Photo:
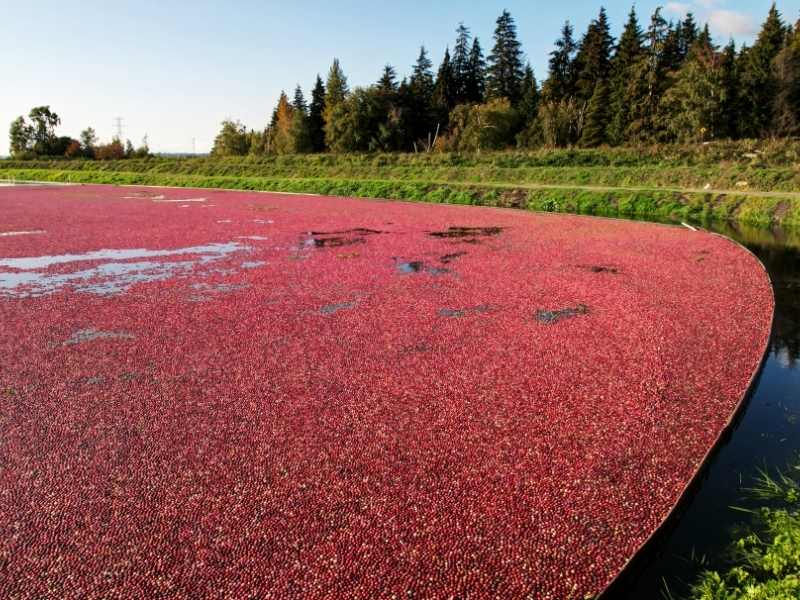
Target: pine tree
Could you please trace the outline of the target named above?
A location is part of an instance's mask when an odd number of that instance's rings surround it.
[[[443,59],[438,71],[434,88],[433,97],[433,104],[439,118],[445,124],[449,113],[455,105],[455,86],[453,70],[448,46],[445,52]]]
[[[540,100],[540,96],[538,86],[533,69],[528,62],[525,68],[522,84],[522,90],[521,99],[518,108],[520,114],[523,121],[523,126],[528,126],[536,117]]]
[[[555,43],[555,50],[550,53],[548,78],[543,87],[543,95],[548,102],[556,102],[573,97],[575,93],[575,81],[573,65],[575,52],[577,48],[573,38],[573,29],[568,20],[562,28],[561,36]]]
[[[748,137],[756,137],[768,134],[772,130],[774,100],[778,91],[778,85],[772,65],[782,48],[785,40],[786,28],[774,3],[773,4],[754,44],[744,56],[741,73],[741,133]]]
[[[489,98],[507,98],[513,107],[518,103],[521,92],[521,84],[523,76],[522,55],[521,45],[517,38],[516,25],[509,12],[505,9],[496,22],[496,27],[494,35],[495,44],[492,52],[488,59],[487,80],[487,94]]]
[[[669,26],[661,15],[661,8],[657,7],[653,14],[646,36],[647,44],[643,55],[631,71],[626,92],[626,101],[630,107],[630,123],[627,129],[626,137],[631,140],[642,141],[652,139],[656,136],[657,112],[661,97],[668,84],[665,57],[666,42],[670,32]]]
[[[455,105],[468,102],[468,96],[470,57],[470,42],[471,38],[469,29],[461,22],[456,30],[457,36],[451,61],[452,67],[454,95],[454,100]]]
[[[689,53],[697,38],[699,32],[692,12],[688,12],[684,20],[678,24],[678,55],[682,63],[688,57]]]
[[[347,80],[341,68],[338,58],[335,58],[329,71],[326,85],[324,118],[325,122],[325,140],[328,147],[332,146],[329,138],[333,134],[330,126],[333,119],[333,114],[344,102],[348,94]]]
[[[424,46],[422,46],[408,83],[408,93],[406,103],[409,109],[404,112],[406,123],[405,127],[411,143],[425,139],[435,127],[435,119],[433,103],[434,89],[435,85],[432,70],[432,63]]]
[[[631,119],[631,107],[628,101],[628,87],[634,69],[643,56],[643,34],[635,11],[632,7],[615,55],[611,62],[610,107],[610,117],[608,137],[611,144],[622,144],[625,140],[625,135]]]
[[[721,109],[723,114],[722,118],[721,137],[734,138],[738,136],[739,104],[739,83],[737,65],[737,56],[735,44],[732,39],[727,46],[723,49],[721,57],[721,75],[724,98]]]
[[[380,93],[389,95],[397,92],[398,86],[396,78],[396,71],[391,65],[386,64],[380,78],[377,83],[377,87]]]
[[[581,42],[574,64],[574,70],[576,78],[575,95],[579,102],[588,102],[593,95],[598,81],[607,79],[609,75],[612,49],[614,44],[614,40],[610,33],[610,29],[605,9],[601,8],[598,18],[591,22]]]
[[[800,132],[800,20],[792,32],[788,35],[786,44],[773,61],[773,68],[777,91],[773,105],[774,123],[774,133],[783,136],[797,136]]]
[[[315,85],[312,91],[312,99],[309,107],[308,124],[309,136],[311,143],[311,148],[313,152],[323,152],[325,149],[324,115],[325,107],[325,97],[326,91],[321,77],[317,75]]]
[[[475,36],[470,52],[468,70],[468,75],[466,81],[466,98],[467,102],[476,103],[483,103],[485,94],[485,77],[486,65],[479,39]]]
[[[592,96],[589,102],[585,116],[580,142],[583,147],[597,147],[607,142],[607,131],[609,119],[609,87],[607,79],[599,79],[596,85]]]
[[[312,142],[310,134],[308,119],[308,108],[299,83],[295,89],[292,105],[292,123],[290,128],[291,148],[291,152],[296,153],[306,153],[312,151]]]

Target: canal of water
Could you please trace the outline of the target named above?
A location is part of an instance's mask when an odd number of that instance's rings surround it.
[[[800,456],[800,324],[800,231],[771,230],[731,224],[703,224],[705,228],[724,234],[749,248],[764,264],[773,282],[776,302],[775,318],[768,354],[761,373],[731,435],[718,450],[680,516],[667,531],[643,566],[635,565],[624,595],[625,600],[667,598],[666,589],[675,598],[685,597],[690,585],[704,569],[723,569],[729,566],[726,550],[743,524],[747,525],[747,514],[731,507],[756,508],[760,502],[748,498],[744,488],[752,486],[760,468],[774,471],[795,464]]]

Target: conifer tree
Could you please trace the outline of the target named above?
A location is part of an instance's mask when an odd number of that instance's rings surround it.
[[[456,31],[457,35],[451,62],[452,66],[453,81],[454,103],[455,105],[468,102],[468,95],[470,59],[470,42],[471,38],[469,29],[461,22]]]
[[[443,59],[438,71],[434,88],[433,97],[433,104],[438,117],[444,126],[447,121],[447,117],[452,109],[455,105],[455,96],[456,94],[453,69],[448,46],[445,52]]]
[[[690,51],[696,40],[699,33],[697,25],[694,19],[694,14],[689,11],[683,21],[679,23],[677,30],[678,34],[678,55],[681,62],[685,61]]]
[[[643,34],[635,11],[632,7],[615,55],[611,62],[610,107],[610,117],[608,137],[611,144],[622,144],[625,140],[625,135],[631,119],[631,107],[628,101],[628,93],[629,83],[635,67],[643,57]]]
[[[325,105],[325,88],[321,78],[318,74],[312,93],[311,103],[309,107],[308,122],[309,137],[311,142],[311,150],[314,152],[323,152],[325,149],[324,115]]]
[[[561,36],[555,43],[555,49],[550,53],[548,78],[543,87],[543,95],[548,102],[558,102],[573,97],[575,92],[574,61],[574,55],[577,48],[573,38],[573,29],[568,20],[562,28]]]
[[[610,27],[605,9],[601,8],[598,18],[591,22],[581,42],[580,47],[576,56],[574,70],[576,79],[575,94],[579,102],[588,102],[594,93],[594,89],[598,81],[607,79],[610,71],[611,54],[614,44],[614,40],[610,33]]]
[[[774,3],[773,4],[753,46],[744,54],[741,67],[741,134],[747,137],[756,137],[768,134],[772,128],[774,101],[778,91],[778,84],[772,64],[782,49],[786,34],[786,28]]]
[[[292,122],[290,130],[290,134],[292,146],[291,152],[296,153],[307,153],[312,151],[312,144],[309,127],[308,118],[308,108],[299,83],[296,87],[292,104]]]
[[[721,74],[724,99],[722,103],[723,122],[721,135],[730,138],[738,137],[739,125],[739,83],[737,65],[737,56],[735,44],[732,39],[724,49],[721,56]]]
[[[486,65],[479,39],[475,36],[470,52],[468,70],[468,75],[466,79],[466,101],[473,103],[483,103],[485,94],[485,77]]]
[[[797,136],[800,132],[800,20],[792,32],[787,37],[786,44],[773,61],[773,68],[777,91],[774,102],[773,110],[774,120],[774,133],[783,136]]]
[[[516,24],[508,11],[504,10],[497,20],[494,36],[495,43],[491,54],[488,59],[487,78],[487,97],[492,98],[505,98],[514,106],[519,102],[521,91],[521,84],[523,76],[522,54],[521,45],[517,38]]]
[[[599,79],[596,84],[593,94],[589,102],[585,116],[580,142],[583,147],[596,147],[601,145],[607,143],[607,132],[609,117],[609,87],[607,79]]]
[[[538,86],[533,69],[529,63],[527,63],[524,72],[521,99],[518,108],[522,121],[523,126],[527,126],[535,119],[538,109],[540,98]]]
[[[433,104],[434,88],[435,84],[432,69],[432,63],[424,46],[422,46],[408,83],[408,89],[407,104],[409,109],[404,113],[405,127],[411,143],[426,139],[429,134],[433,135],[432,131],[435,127],[434,121],[435,117]]]
[[[294,118],[294,110],[288,99],[287,95],[282,90],[275,112],[275,124],[271,131],[274,151],[279,154],[289,154],[294,152],[294,140],[292,134],[292,130]]]
[[[341,68],[338,58],[335,58],[329,71],[326,85],[324,118],[325,122],[325,139],[327,147],[332,147],[331,141],[332,137],[336,135],[333,130],[332,123],[334,119],[334,114],[344,103],[348,94],[347,80]]]

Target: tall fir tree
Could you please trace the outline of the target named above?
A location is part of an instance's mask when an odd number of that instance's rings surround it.
[[[576,56],[574,69],[576,81],[575,86],[575,96],[579,102],[588,102],[594,94],[594,89],[599,80],[606,80],[609,76],[612,50],[614,45],[614,40],[610,33],[610,27],[605,9],[601,8],[598,17],[591,22],[581,42]]]
[[[521,99],[518,108],[522,121],[522,126],[527,127],[536,117],[540,100],[540,95],[536,78],[530,63],[527,63],[524,72]]]
[[[419,55],[413,67],[411,76],[408,85],[408,95],[405,101],[408,107],[404,114],[407,133],[412,143],[425,140],[429,135],[433,135],[432,131],[435,127],[435,117],[433,101],[435,83],[432,68],[432,63],[424,46],[421,46]]]
[[[325,118],[325,139],[327,147],[333,147],[332,142],[334,139],[338,141],[340,137],[333,123],[336,117],[335,113],[340,112],[349,92],[347,83],[347,79],[342,69],[338,58],[334,58],[332,65],[329,71],[326,86],[324,120]]]
[[[683,21],[679,23],[677,30],[678,32],[678,55],[681,63],[687,58],[691,49],[695,42],[699,33],[697,25],[694,19],[693,13],[688,12]]]
[[[735,43],[732,39],[722,52],[721,57],[721,74],[724,97],[722,105],[723,118],[722,135],[729,138],[736,138],[739,134],[739,90],[740,86],[737,67],[737,56]]]
[[[508,11],[504,10],[497,20],[494,36],[494,47],[488,59],[487,78],[487,95],[489,99],[505,98],[514,106],[518,103],[521,93],[521,85],[523,77],[522,52],[520,43],[517,38],[516,24]]]
[[[774,126],[774,133],[781,136],[796,136],[800,134],[800,21],[798,21],[793,30],[788,33],[785,45],[773,61],[773,68],[777,91],[773,104]]]
[[[626,92],[626,101],[630,107],[630,120],[625,137],[630,140],[639,142],[656,138],[658,108],[662,95],[668,85],[666,57],[667,42],[671,29],[661,14],[661,8],[657,7],[653,14],[645,37],[646,45],[643,55],[631,71]]]
[[[486,84],[485,79],[486,63],[484,59],[483,52],[478,38],[474,37],[470,51],[468,70],[468,74],[466,80],[466,101],[473,103],[480,103],[484,101]]]
[[[323,152],[325,149],[324,115],[325,109],[325,96],[326,92],[324,84],[320,76],[317,75],[309,107],[308,121],[309,137],[311,141],[311,148],[313,152]]]
[[[452,64],[448,47],[445,52],[442,62],[437,73],[433,96],[433,105],[439,120],[443,125],[446,123],[450,111],[454,108],[456,95],[454,76]]]
[[[292,104],[292,122],[290,130],[292,149],[292,153],[307,153],[312,151],[312,143],[308,120],[308,108],[301,88],[298,83],[296,87]]]
[[[567,21],[562,28],[560,37],[555,43],[555,49],[550,53],[548,78],[543,87],[543,96],[547,102],[559,102],[573,97],[575,93],[574,58],[577,47],[573,35],[572,25]]]
[[[778,84],[772,64],[783,47],[787,30],[780,14],[775,5],[773,4],[753,46],[743,54],[741,68],[741,111],[740,116],[741,134],[747,137],[757,137],[770,134],[773,128],[773,116],[774,100],[778,91]]]
[[[581,146],[586,147],[596,147],[607,143],[607,133],[609,118],[609,85],[607,79],[599,79],[595,85],[593,94],[588,104],[583,125],[580,141]]]
[[[628,91],[629,83],[636,65],[640,62],[643,55],[643,35],[635,9],[632,8],[622,34],[615,54],[611,62],[611,77],[609,101],[610,105],[610,111],[608,133],[609,142],[613,144],[621,144],[625,141],[626,132],[631,120],[631,107],[628,101]]]
[[[462,23],[460,23],[456,31],[457,35],[451,62],[452,66],[454,95],[454,103],[457,104],[468,102],[468,87],[470,60],[470,44],[471,38],[469,29]]]
[[[394,68],[390,64],[386,64],[380,78],[377,83],[378,91],[384,94],[393,94],[397,92],[398,86],[396,72]]]

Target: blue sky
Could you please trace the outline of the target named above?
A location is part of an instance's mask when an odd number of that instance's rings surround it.
[[[523,47],[540,80],[546,75],[547,56],[564,20],[571,20],[579,36],[599,9],[601,2],[581,0],[559,3],[543,0],[405,2],[385,3],[358,0],[273,2],[269,1],[224,2],[163,0],[62,2],[57,0],[22,3],[3,0],[0,36],[4,44],[0,61],[4,81],[0,95],[0,155],[8,154],[7,125],[35,105],[48,104],[62,117],[61,134],[77,136],[84,127],[92,125],[104,141],[112,137],[114,117],[123,117],[123,135],[138,144],[146,133],[153,151],[190,151],[195,137],[197,151],[209,151],[222,118],[240,119],[249,127],[262,128],[266,123],[282,88],[290,92],[298,82],[307,93],[318,71],[324,78],[333,56],[338,56],[352,87],[376,81],[385,62],[393,64],[401,75],[408,73],[422,43],[427,46],[437,67],[446,44],[452,45],[455,27],[461,20],[478,36],[488,54],[496,16],[506,7],[515,17]],[[750,42],[772,3],[768,0],[685,0],[661,3],[640,1],[635,4],[643,25],[656,5],[663,3],[667,17],[677,18],[690,9],[700,21],[708,21],[718,42],[725,43],[731,36],[739,42]],[[619,34],[631,2],[606,3],[615,36]],[[777,2],[785,18],[793,23],[800,15],[800,0]]]

